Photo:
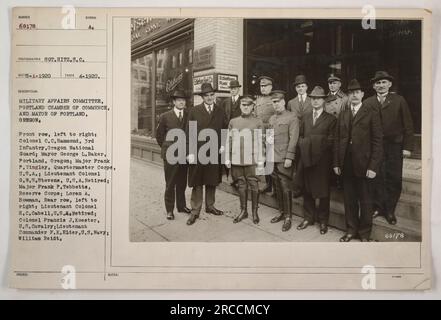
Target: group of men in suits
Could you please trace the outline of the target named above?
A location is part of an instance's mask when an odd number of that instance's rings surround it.
[[[244,162],[245,149],[240,140],[240,132],[247,130],[260,130],[264,132],[264,141],[273,149],[273,172],[265,179],[268,187],[273,189],[279,205],[279,213],[271,219],[272,224],[283,221],[282,232],[291,229],[293,191],[295,197],[303,194],[305,218],[296,228],[302,230],[318,221],[321,235],[327,233],[330,207],[330,189],[333,176],[342,179],[347,232],[339,241],[348,242],[355,238],[369,242],[373,218],[382,214],[391,225],[396,223],[395,209],[401,192],[403,157],[408,157],[412,148],[413,130],[412,121],[407,103],[403,97],[390,91],[393,79],[386,71],[377,71],[371,81],[376,94],[364,100],[364,90],[356,79],[349,81],[347,96],[341,89],[341,79],[333,74],[328,79],[329,92],[316,85],[309,94],[305,75],[298,75],[293,84],[298,95],[286,103],[285,91],[273,90],[274,80],[266,75],[258,78],[261,95],[256,98],[249,95],[239,96],[240,83],[235,80],[230,82],[231,96],[218,106],[215,102],[215,91],[209,83],[202,84],[201,91],[202,103],[191,108],[185,108],[185,95],[179,90],[172,95],[173,109],[161,115],[157,131],[157,140],[163,151],[166,190],[164,197],[168,219],[173,219],[174,199],[179,212],[191,213],[186,224],[192,225],[199,216],[202,207],[203,191],[205,186],[205,211],[218,216],[224,213],[214,207],[216,186],[221,182],[222,163],[200,163],[191,152],[187,156],[187,164],[169,164],[164,154],[171,143],[163,139],[170,128],[187,128],[190,121],[197,122],[197,133],[205,129],[214,129],[218,134],[218,153],[219,161],[224,151],[225,141],[221,141],[221,130],[226,128],[237,133],[229,135],[230,142],[239,137],[237,150],[230,149],[228,154],[238,153],[238,157],[227,158],[225,164],[230,170],[239,194],[240,210],[232,222],[236,223],[248,217],[247,203],[250,192],[252,203],[252,221],[259,224],[258,207],[260,176],[257,169],[269,159],[253,157],[251,162]],[[188,186],[192,188],[191,209],[186,207],[184,194],[188,170]],[[209,140],[198,142],[198,149]],[[256,142],[252,139],[253,149]]]

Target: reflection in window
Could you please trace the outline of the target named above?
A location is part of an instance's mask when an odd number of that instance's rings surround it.
[[[183,65],[183,55],[181,51],[178,56],[178,65],[181,66]]]
[[[190,49],[188,51],[188,60],[189,64],[192,64],[193,62],[193,51],[194,50]]]

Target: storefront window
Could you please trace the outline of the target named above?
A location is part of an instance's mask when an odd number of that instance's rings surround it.
[[[131,123],[132,131],[140,134],[149,135],[152,131],[151,119],[152,109],[152,75],[153,73],[152,66],[153,68],[152,53],[145,56],[132,62],[132,72],[134,76],[132,79],[132,119]]]
[[[171,108],[170,94],[177,89],[184,90],[190,98],[192,90],[192,55],[188,54],[193,52],[193,42],[191,38],[168,46],[149,53],[140,58],[133,60],[132,65],[132,132],[136,134],[154,137],[154,130],[160,115]],[[156,67],[153,71],[153,69],[156,60]],[[187,104],[191,103],[190,99]]]

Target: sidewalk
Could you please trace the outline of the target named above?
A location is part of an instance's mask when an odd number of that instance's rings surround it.
[[[187,214],[175,212],[175,220],[167,220],[163,200],[164,184],[165,184],[163,171],[161,167],[138,160],[132,158],[130,173],[130,241],[135,242],[181,241],[186,242],[252,242],[285,241],[308,242],[336,242],[343,235],[342,231],[330,227],[327,235],[321,235],[317,224],[301,231],[296,230],[296,226],[301,222],[301,218],[293,216],[293,227],[287,232],[281,232],[282,222],[275,224],[270,223],[271,218],[276,215],[279,211],[261,204],[259,210],[260,222],[257,226],[248,218],[234,225],[233,219],[239,210],[239,201],[236,196],[220,190],[216,190],[216,207],[226,213],[222,216],[215,216],[205,213],[204,207],[199,218],[193,226],[186,226]],[[188,207],[191,189],[187,188],[186,195]],[[248,207],[250,213],[252,202],[248,201]]]

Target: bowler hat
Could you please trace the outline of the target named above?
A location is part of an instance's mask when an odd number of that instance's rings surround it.
[[[335,81],[340,81],[341,83],[341,78],[338,77],[338,76],[331,74],[328,78],[327,82],[329,83]]]
[[[285,98],[285,96],[286,92],[282,90],[274,90],[270,93],[271,99],[272,100],[281,100]]]
[[[170,97],[173,98],[181,98],[186,99],[187,97],[184,91],[182,90],[175,90],[171,95]]]
[[[309,97],[314,98],[325,98],[326,96],[324,89],[320,86],[315,86],[311,93],[310,92]]]
[[[293,87],[295,87],[300,84],[305,83],[307,83],[306,76],[304,75],[297,75],[295,78],[295,80],[293,84]]]
[[[274,83],[274,79],[268,76],[260,76],[258,79],[260,85],[265,85],[272,84]]]
[[[230,80],[229,87],[230,88],[234,88],[241,87],[241,86],[238,80],[232,80],[231,82]]]
[[[206,83],[202,83],[201,88],[201,89],[200,95],[207,94],[205,93],[215,92],[214,88],[212,87],[211,83],[205,82]]]
[[[390,80],[388,81],[392,81],[395,79],[385,71],[376,71],[375,75],[371,80],[372,83],[374,83],[380,80],[385,79]]]
[[[349,82],[348,87],[348,91],[362,90],[362,88],[360,84],[357,79],[353,79]]]

